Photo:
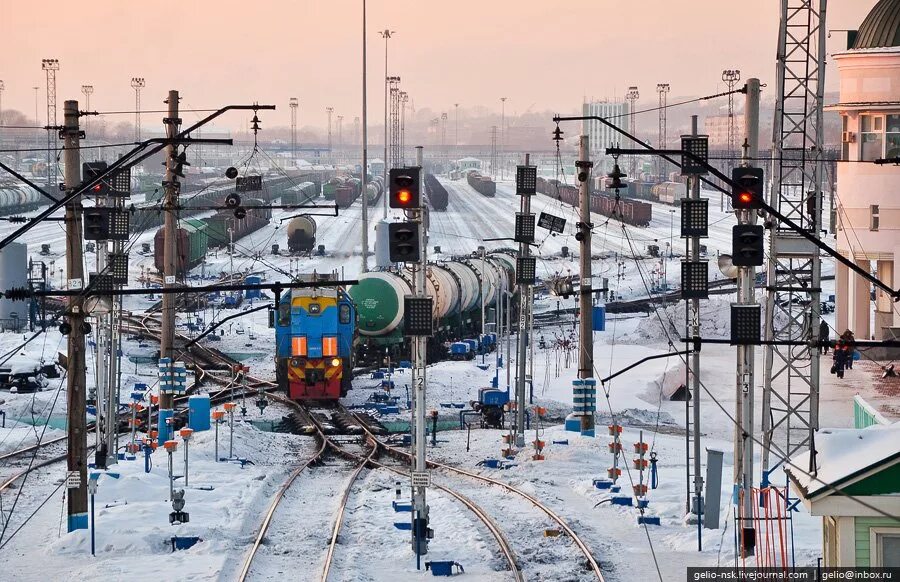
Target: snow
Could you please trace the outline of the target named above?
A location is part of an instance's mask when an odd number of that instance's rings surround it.
[[[810,453],[806,452],[792,459],[792,465],[785,469],[805,491],[806,498],[812,497],[840,481],[900,454],[900,424],[871,426],[865,429],[821,429],[816,438],[816,471],[814,475],[805,472],[809,464]]]
[[[597,438],[591,439],[565,432],[559,425],[571,409],[577,352],[560,346],[574,332],[570,324],[544,326],[536,333],[534,353],[534,403],[548,408],[548,420],[533,424],[527,437],[547,440],[546,461],[533,461],[526,449],[506,471],[485,469],[478,462],[501,455],[501,430],[442,431],[428,456],[503,480],[544,500],[584,537],[609,581],[656,579],[647,539],[648,534],[665,579],[679,579],[688,565],[729,565],[734,561],[731,508],[733,413],[736,399],[734,349],[723,345],[703,346],[700,377],[709,391],[701,394],[703,446],[724,451],[720,530],[703,530],[703,551],[697,551],[697,529],[682,523],[685,507],[684,404],[667,398],[686,378],[681,357],[652,359],[604,384],[598,395]],[[274,495],[292,469],[311,456],[316,447],[310,438],[264,431],[289,411],[274,403],[261,414],[249,401],[247,421],[235,425],[235,453],[254,462],[246,466],[213,460],[213,432],[197,433],[190,445],[191,485],[186,494],[190,523],[170,526],[165,452],[153,453],[153,471],[144,474],[142,458],[114,466],[120,477],[101,476],[97,499],[97,557],[91,558],[89,532],[64,532],[63,464],[50,465],[28,480],[9,527],[16,529],[33,510],[36,516],[0,550],[7,578],[20,580],[73,579],[232,579]],[[250,579],[318,579],[337,506],[353,464],[332,456],[300,475],[277,511]],[[333,579],[393,581],[417,577],[407,534],[392,525],[409,517],[393,512],[395,474],[370,468],[353,487],[336,555]],[[647,297],[647,288],[679,280],[681,242],[672,232],[680,220],[680,209],[654,203],[654,219],[647,229],[624,226],[596,215],[591,259],[596,278],[608,277],[611,290],[624,299]],[[326,256],[296,257],[269,254],[272,243],[286,249],[285,211],[275,210],[273,223],[238,242],[235,256],[218,251],[195,274],[236,270],[258,273],[270,281],[313,270],[354,278],[361,271],[361,211],[359,202],[336,217],[316,216]],[[565,538],[543,537],[555,524],[528,503],[500,489],[437,471],[433,479],[465,494],[491,515],[523,562],[527,579],[589,579]],[[511,181],[500,181],[494,199],[480,196],[463,181],[444,181],[451,198],[447,212],[431,212],[429,249],[441,245],[439,260],[475,251],[480,244],[491,250],[512,245],[483,238],[512,236],[519,201]],[[655,314],[610,314],[605,332],[595,332],[594,373],[600,379],[645,357],[662,355],[679,346],[685,316],[683,304],[676,303]],[[470,511],[445,494],[431,488],[429,496],[434,537],[427,560],[458,560],[473,580],[510,579],[492,536]],[[627,426],[622,439],[628,451],[641,434],[659,456],[659,488],[651,490],[649,512],[662,518],[662,526],[638,527],[636,509],[609,505],[607,495],[591,485],[611,463],[604,426],[614,421]],[[448,427],[458,422],[460,408],[442,408],[442,403],[468,404],[497,375],[502,390],[515,381],[515,351],[499,370],[495,354],[469,362],[442,362],[429,365],[426,404]],[[43,440],[62,436],[66,410],[64,377],[31,394],[2,394],[8,427],[0,430],[0,454],[34,444],[46,419],[51,421]],[[875,382],[876,370],[862,362],[841,381],[826,372],[831,363],[823,360],[820,423],[824,428],[852,425],[852,399],[857,392],[888,415],[897,398],[893,387]],[[254,377],[273,379],[274,336],[263,310],[223,326],[214,347],[242,358]],[[859,434],[831,428],[819,431],[820,479],[841,464],[866,463],[875,452],[896,451],[899,441],[889,428],[861,431],[867,454],[858,454]],[[567,218],[566,232],[555,237],[539,232],[539,275],[577,274],[576,212],[545,196],[535,196],[532,208]],[[138,381],[156,387],[155,365],[141,361],[156,354],[154,343],[127,337],[124,343],[123,395]],[[65,238],[58,222],[37,225],[27,239],[34,260],[54,261],[53,280],[59,284]],[[813,565],[820,554],[821,522],[802,511],[793,516],[797,563]],[[16,367],[55,360],[66,339],[51,328],[9,360]],[[730,294],[701,302],[701,329],[704,337],[728,337]],[[719,210],[713,193],[704,193],[711,198],[708,258],[730,250],[733,215]],[[141,271],[152,267],[152,257],[137,251],[155,234],[151,230],[137,237],[131,255],[131,286],[140,286]],[[379,380],[359,376],[345,402],[360,405],[381,388]],[[538,313],[575,308],[575,299],[548,297],[535,301]],[[167,541],[175,534],[204,539],[190,550],[172,553]],[[671,242],[676,246],[672,257],[645,258],[646,245]],[[15,350],[29,334],[0,333],[0,354]],[[239,311],[209,307],[200,314],[207,325]],[[126,308],[140,314],[160,299],[127,297]],[[405,402],[409,370],[394,376],[401,402]],[[88,386],[93,385],[94,345],[88,344]],[[227,455],[228,425],[220,427],[220,455]],[[756,409],[761,411],[762,376],[756,375]],[[409,421],[406,407],[382,421]],[[51,256],[39,256],[40,242],[51,243]],[[380,211],[370,211],[371,241]],[[10,462],[2,466],[4,477],[20,467]],[[3,511],[8,510],[12,490],[3,493]],[[763,370],[763,350],[757,349],[757,370]],[[176,473],[181,471],[182,451],[175,454]],[[11,232],[12,225],[0,223],[0,234]],[[631,487],[627,473],[619,483]],[[834,272],[827,261],[822,272]],[[712,264],[711,277],[721,278]],[[542,335],[548,348],[537,346]]]

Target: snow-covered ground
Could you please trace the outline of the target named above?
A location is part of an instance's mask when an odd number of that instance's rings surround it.
[[[724,451],[721,530],[703,530],[703,552],[697,552],[696,528],[682,524],[685,505],[684,403],[665,398],[686,376],[679,358],[655,359],[608,382],[608,397],[598,394],[598,438],[590,439],[564,432],[560,426],[542,426],[541,438],[548,442],[545,461],[530,461],[530,451],[521,452],[514,467],[503,471],[483,469],[478,462],[501,455],[501,431],[485,430],[442,432],[438,447],[428,451],[438,459],[489,473],[537,496],[566,518],[592,549],[610,581],[655,579],[651,543],[665,580],[682,578],[686,565],[732,564],[734,544],[730,510],[733,424],[712,396],[731,414],[735,406],[734,350],[726,346],[703,346],[700,377],[711,394],[702,394],[704,446]],[[142,460],[120,462],[118,478],[102,476],[96,500],[97,556],[91,558],[89,532],[65,533],[64,465],[52,465],[28,479],[0,545],[4,576],[18,580],[77,579],[150,579],[233,580],[273,494],[291,469],[313,453],[312,439],[262,431],[288,410],[274,403],[262,414],[248,401],[248,419],[268,423],[237,423],[234,452],[254,465],[213,462],[213,432],[198,434],[191,444],[191,485],[187,493],[188,525],[170,526],[165,451],[154,452],[151,473],[145,473]],[[350,468],[335,459],[301,476],[289,492],[289,502],[278,512],[253,579],[318,579],[338,500]],[[406,580],[416,576],[406,533],[394,529],[393,522],[402,520],[390,508],[396,477],[383,470],[370,470],[354,487],[335,563],[334,580]],[[360,274],[360,203],[334,217],[318,217],[318,243],[326,245],[326,256],[298,258],[270,254],[272,243],[286,249],[285,211],[276,211],[271,225],[237,242],[236,256],[213,252],[195,273],[211,276],[230,269],[257,272],[273,281],[295,272],[338,272],[347,279]],[[669,283],[680,280],[679,209],[655,203],[653,224],[647,229],[626,227],[596,215],[592,254],[595,277],[607,277],[618,298],[646,297],[645,285],[665,271]],[[440,259],[453,254],[511,246],[504,242],[483,242],[484,238],[512,236],[518,202],[512,182],[500,182],[495,199],[481,196],[462,181],[446,182],[451,201],[447,212],[432,212],[429,247],[441,246]],[[492,515],[528,567],[529,579],[558,579],[552,566],[565,560],[565,540],[541,535],[550,524],[498,489],[438,473],[434,480],[460,490]],[[614,420],[627,426],[622,440],[628,451],[641,430],[659,457],[659,488],[650,491],[648,514],[661,516],[662,526],[637,527],[635,509],[611,506],[591,483],[612,463],[603,426]],[[471,579],[507,580],[492,538],[468,510],[442,493],[429,491],[435,539],[428,559],[451,559],[462,563]],[[600,378],[640,359],[669,352],[666,319],[683,327],[684,311],[676,305],[659,314],[611,315],[605,332],[595,333],[595,374]],[[43,441],[64,434],[65,378],[56,378],[36,394],[0,394],[8,428],[0,429],[0,454],[35,443],[47,418],[51,419]],[[494,355],[471,362],[444,362],[428,366],[427,406],[453,422],[460,411],[441,404],[470,402],[497,374],[504,389],[509,362],[497,371]],[[887,413],[895,392],[875,380],[875,366],[859,365],[840,383],[824,363],[820,418],[822,427],[851,426],[852,395],[859,392]],[[534,398],[558,420],[571,410],[577,353],[534,347]],[[273,335],[263,311],[225,325],[216,347],[243,360],[255,377],[272,378]],[[539,275],[578,273],[575,210],[538,195],[531,208],[567,218],[566,232],[555,237],[539,232]],[[155,386],[154,344],[130,337],[124,343],[123,395],[138,381]],[[33,259],[53,262],[54,281],[59,282],[65,243],[59,222],[38,225],[27,238]],[[798,563],[814,563],[821,543],[820,522],[801,512],[795,516],[794,538]],[[711,231],[707,242],[709,260],[730,250],[733,215],[718,211],[718,196],[709,192]],[[49,330],[16,353],[16,362],[53,361],[66,344],[57,330]],[[718,296],[702,304],[704,335],[727,337],[729,296]],[[131,254],[131,286],[152,266],[152,256],[140,253],[143,243],[152,243],[152,231],[137,236]],[[378,387],[379,381],[360,376],[346,402],[362,405]],[[676,250],[672,259],[632,258],[632,252],[643,256],[649,243],[664,247],[671,240]],[[190,550],[172,554],[168,539],[175,535],[200,536],[204,541]],[[29,334],[0,333],[0,354],[15,349]],[[158,298],[129,297],[125,307],[138,314]],[[548,344],[572,331],[553,327],[540,330]],[[3,492],[1,509],[5,520],[19,488]],[[209,309],[201,314],[206,324],[236,311]],[[404,402],[408,371],[393,378]],[[88,346],[89,386],[93,376],[93,346]],[[227,445],[228,427],[220,429],[220,454]],[[51,256],[39,256],[40,243],[51,244]],[[557,299],[548,299],[537,307],[552,311]],[[10,539],[10,535],[33,511],[35,516]],[[561,564],[565,579],[581,578]],[[11,232],[14,225],[1,223],[0,235]],[[409,419],[404,410],[385,421]],[[761,410],[761,390],[757,390],[757,410]],[[180,473],[181,449],[174,464]],[[380,205],[369,214],[381,218]],[[755,350],[761,368],[763,350]],[[571,298],[560,307],[575,307]],[[564,245],[571,256],[561,258]]]

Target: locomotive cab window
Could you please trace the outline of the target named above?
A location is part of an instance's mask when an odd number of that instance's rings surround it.
[[[339,322],[342,324],[349,324],[351,320],[351,313],[350,306],[346,304],[341,304],[339,310]]]
[[[290,324],[290,318],[291,306],[289,302],[282,302],[279,306],[279,325],[284,326]]]

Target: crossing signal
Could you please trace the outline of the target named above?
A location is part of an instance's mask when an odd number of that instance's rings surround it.
[[[734,266],[744,267],[751,266],[760,266],[764,264],[764,228],[760,225],[751,225],[741,224],[733,226],[733,240],[732,261]]]
[[[420,169],[416,167],[411,168],[396,168],[390,170],[389,180],[390,206],[392,208],[404,209],[421,208],[421,201],[419,185],[420,183]]]
[[[734,209],[745,210],[762,208],[764,192],[764,172],[762,168],[744,167],[737,167],[732,170],[732,205]]]
[[[389,250],[389,258],[391,262],[418,262],[420,259],[420,246],[419,223],[415,222],[398,222],[388,224]]]

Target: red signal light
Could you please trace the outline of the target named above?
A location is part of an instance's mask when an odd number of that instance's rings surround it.
[[[404,205],[408,204],[411,201],[412,197],[411,193],[407,190],[402,190],[397,194],[397,198],[400,203]]]
[[[743,192],[739,195],[739,199],[741,203],[748,204],[752,202],[753,198],[752,194],[748,192]]]
[[[98,184],[96,184],[90,189],[94,192],[99,192],[102,190],[102,186],[99,182]]]

